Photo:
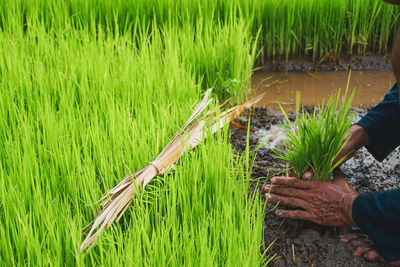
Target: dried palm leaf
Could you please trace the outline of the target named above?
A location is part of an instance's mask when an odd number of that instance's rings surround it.
[[[80,250],[82,251],[93,246],[101,232],[108,228],[113,222],[119,220],[126,210],[139,190],[144,188],[155,176],[163,174],[167,170],[173,167],[173,165],[185,151],[193,148],[203,141],[207,136],[207,134],[212,134],[237,117],[244,111],[259,101],[262,97],[262,95],[249,101],[242,105],[240,105],[218,114],[216,110],[207,113],[206,116],[215,122],[205,129],[206,123],[203,119],[193,123],[197,119],[210,103],[213,100],[209,98],[212,89],[209,89],[200,103],[195,107],[193,112],[188,120],[180,130],[176,133],[168,144],[155,160],[141,170],[125,178],[116,186],[107,193],[100,201],[103,207],[102,211],[95,220],[83,229],[84,230],[90,227],[86,237],[81,245]],[[221,107],[226,106],[227,101]]]

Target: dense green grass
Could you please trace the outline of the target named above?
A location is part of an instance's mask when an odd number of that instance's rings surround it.
[[[253,37],[260,33],[257,44],[257,49],[262,51],[261,63],[263,59],[287,59],[300,56],[310,56],[314,61],[337,60],[342,56],[348,56],[354,54],[362,55],[368,51],[383,53],[391,49],[393,39],[399,20],[400,10],[397,6],[387,4],[380,0],[306,0],[256,0],[252,1],[240,0],[118,0],[68,0],[58,1],[36,0],[8,0],[0,3],[0,25],[3,29],[11,27],[16,23],[26,23],[26,28],[30,27],[30,21],[42,21],[47,29],[55,27],[61,29],[72,27],[96,27],[100,25],[112,29],[113,33],[125,34],[132,32],[132,25],[138,24],[142,26],[144,31],[151,32],[151,28],[156,27],[162,28],[166,25],[182,26],[187,25],[194,27],[205,20],[211,20],[218,24],[229,24],[239,18],[243,20],[248,27]]]
[[[258,266],[266,259],[261,255],[263,222],[262,209],[257,197],[248,197],[248,170],[243,161],[236,160],[229,145],[227,130],[212,137],[194,151],[183,155],[174,172],[155,180],[144,194],[125,215],[122,221],[103,234],[97,245],[86,258],[78,252],[81,240],[81,229],[93,219],[98,211],[96,201],[109,189],[127,175],[145,166],[153,160],[190,115],[194,104],[201,96],[203,86],[224,85],[249,79],[251,64],[248,54],[250,43],[247,39],[245,26],[239,21],[221,25],[205,22],[194,29],[188,26],[181,28],[166,24],[161,30],[154,26],[149,33],[138,27],[130,28],[132,34],[109,34],[108,29],[91,23],[78,29],[67,23],[61,28],[47,25],[38,20],[28,20],[26,28],[16,15],[7,19],[14,26],[1,31],[0,39],[0,266],[42,266],[145,265],[158,266],[197,265]],[[237,98],[246,91],[245,82],[237,82]]]

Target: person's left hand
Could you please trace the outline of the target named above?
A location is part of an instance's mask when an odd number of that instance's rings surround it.
[[[354,200],[358,194],[347,182],[341,174],[340,177],[336,177],[332,182],[303,180],[292,177],[275,177],[271,178],[272,185],[266,185],[264,188],[264,196],[269,202],[276,203],[280,203],[286,206],[294,207],[299,209],[293,210],[283,210],[279,209],[275,211],[276,215],[283,218],[306,220],[322,225],[337,227],[351,225],[355,225],[352,216],[352,205]]]

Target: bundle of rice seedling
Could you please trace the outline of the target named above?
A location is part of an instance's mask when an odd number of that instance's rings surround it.
[[[119,184],[109,191],[104,197],[100,199],[103,209],[94,221],[84,228],[84,230],[90,227],[86,237],[81,245],[80,250],[82,251],[93,246],[99,235],[115,221],[119,220],[129,206],[133,199],[155,176],[164,174],[166,170],[170,169],[184,152],[195,147],[205,139],[207,135],[212,134],[237,117],[244,111],[259,101],[263,97],[261,95],[249,101],[242,105],[237,106],[220,113],[218,113],[216,109],[207,113],[206,118],[212,122],[209,127],[204,119],[200,119],[196,121],[213,99],[208,99],[212,90],[208,88],[203,99],[195,108],[189,119],[184,125],[173,137],[156,159],[150,163],[144,168],[122,180]],[[228,101],[220,106],[221,109]]]
[[[288,138],[284,142],[286,148],[282,150],[276,148],[274,157],[285,160],[289,164],[297,178],[301,178],[306,171],[313,170],[313,180],[330,180],[332,171],[342,162],[344,158],[336,159],[348,140],[343,141],[347,130],[350,128],[355,112],[350,110],[354,92],[347,98],[347,88],[341,102],[340,89],[336,96],[331,96],[325,105],[319,105],[311,114],[305,111],[299,113],[298,111],[296,117],[296,122],[292,123],[290,122],[286,113],[282,110],[289,124],[283,125]]]

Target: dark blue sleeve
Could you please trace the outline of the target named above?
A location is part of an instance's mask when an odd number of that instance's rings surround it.
[[[400,189],[391,191],[371,194],[359,195],[354,201],[352,208],[352,213],[353,219],[357,225],[367,233],[373,242],[378,252],[388,262],[400,260]]]
[[[378,160],[381,161],[400,144],[400,108],[398,87],[396,83],[391,90],[386,95],[383,100],[378,105],[374,107],[362,118],[357,123],[355,123],[364,128],[368,135],[371,143],[366,147],[371,154]]]
[[[355,200],[352,207],[352,213],[355,223],[368,234],[378,251],[388,262],[400,260],[400,189],[392,191],[370,194],[359,195]],[[365,129],[370,139],[370,143],[366,148],[377,160],[381,161],[400,144],[400,117],[399,94],[398,86],[396,83],[380,103],[369,111],[367,114],[356,123]]]

